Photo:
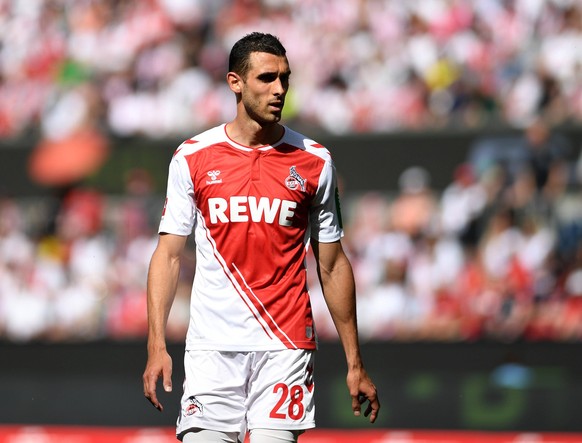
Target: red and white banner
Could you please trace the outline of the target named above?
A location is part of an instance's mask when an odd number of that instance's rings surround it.
[[[309,431],[300,437],[300,443],[567,443],[582,442],[582,434],[565,433],[509,432],[441,431],[391,430],[380,429],[376,430],[333,430],[317,429]],[[0,443],[176,443],[176,439],[173,428],[121,428],[30,426],[0,426]]]

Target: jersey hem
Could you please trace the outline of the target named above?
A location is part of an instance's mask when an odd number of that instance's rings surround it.
[[[336,236],[326,237],[320,238],[322,237],[317,237],[313,235],[311,237],[312,239],[319,242],[320,243],[332,243],[338,241],[342,239],[344,235],[342,230],[342,232],[340,235]]]
[[[294,349],[293,347],[287,347],[282,345],[274,346],[270,344],[260,345],[236,344],[227,345],[225,344],[199,343],[189,343],[187,342],[185,346],[185,351],[213,351],[242,352],[265,351],[276,351]],[[317,350],[318,347],[316,342],[309,342],[307,343],[296,343],[297,349],[310,350]]]
[[[305,431],[316,428],[316,424],[313,420],[313,422],[307,422],[300,424],[294,425],[289,423],[278,425],[273,424],[273,422],[261,423],[253,423],[251,428],[250,423],[248,426],[249,431],[253,429],[269,429],[289,431]]]
[[[184,236],[189,236],[193,233],[192,232],[191,230],[185,230],[181,231],[176,229],[169,229],[164,226],[160,226],[158,230],[158,234],[160,235],[165,234],[175,235]]]

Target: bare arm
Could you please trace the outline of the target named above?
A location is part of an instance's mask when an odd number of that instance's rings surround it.
[[[148,358],[143,377],[144,395],[159,411],[163,410],[163,406],[158,400],[156,392],[156,385],[159,377],[162,377],[165,392],[170,392],[172,388],[171,376],[172,372],[172,361],[166,347],[165,330],[171,307],[174,299],[178,281],[180,265],[180,256],[185,246],[187,237],[169,234],[164,234],[159,237],[158,244],[153,254],[150,264],[147,283],[148,336]]]
[[[352,399],[352,409],[357,417],[361,412],[361,404],[367,400],[369,403],[364,414],[369,417],[371,423],[375,422],[380,406],[376,388],[369,377],[363,365],[359,345],[357,325],[355,291],[355,284],[351,265],[339,241],[331,243],[322,243],[311,241],[318,266],[318,272],[325,300],[343,346],[346,357],[348,370],[347,377],[347,386]]]

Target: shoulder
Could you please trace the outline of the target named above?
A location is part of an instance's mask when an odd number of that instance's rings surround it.
[[[174,152],[174,158],[179,157],[186,157],[194,153],[210,147],[225,140],[224,124],[207,130],[182,142]]]
[[[306,152],[306,153],[314,155],[326,161],[331,161],[331,155],[329,151],[326,147],[312,139],[304,135],[285,126],[284,142],[294,146]]]

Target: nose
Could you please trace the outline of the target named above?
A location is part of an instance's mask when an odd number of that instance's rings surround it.
[[[273,86],[273,94],[276,96],[284,95],[286,93],[287,89],[287,84],[283,82],[283,80],[279,77],[274,81]]]

